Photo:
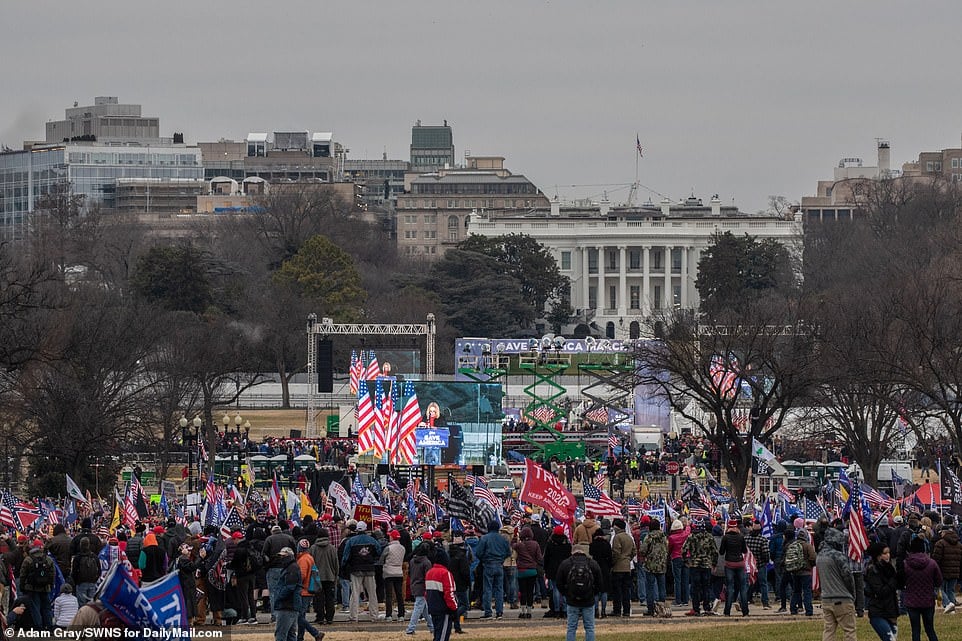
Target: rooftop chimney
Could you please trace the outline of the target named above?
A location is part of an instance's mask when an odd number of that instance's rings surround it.
[[[714,217],[720,217],[721,213],[721,202],[717,194],[714,194],[710,200],[711,214]]]
[[[560,216],[560,202],[556,196],[550,203],[550,215],[555,217]]]
[[[877,145],[878,149],[878,159],[879,177],[883,178],[888,176],[890,172],[890,145],[888,141],[883,140],[879,140]]]
[[[670,200],[666,197],[660,202],[661,208],[661,212],[663,216],[669,216],[670,210]]]

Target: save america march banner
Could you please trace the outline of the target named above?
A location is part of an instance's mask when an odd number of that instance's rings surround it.
[[[103,580],[100,597],[103,605],[125,625],[130,633],[138,633],[144,637],[157,638],[161,637],[169,638],[190,637],[193,631],[189,630],[184,599],[176,571],[158,580],[138,586],[124,565],[118,563],[113,565]],[[133,639],[135,634],[125,635]]]

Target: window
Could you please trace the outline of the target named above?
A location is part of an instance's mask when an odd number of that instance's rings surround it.
[[[630,288],[630,309],[640,309],[640,286],[632,285]]]
[[[424,231],[424,238],[427,239],[436,239],[437,237],[437,231],[435,230],[426,230],[428,231]]]
[[[608,302],[609,302],[608,309],[617,309],[617,286],[613,286],[609,286],[609,291],[608,293],[609,297]]]
[[[954,169],[959,168],[959,158],[952,158],[951,161],[951,167]]]
[[[636,250],[629,251],[629,269],[635,270],[640,269],[640,252]]]
[[[571,270],[571,251],[561,251],[561,270]]]
[[[589,286],[588,293],[588,309],[595,309],[597,306],[597,287],[593,285]]]
[[[681,307],[681,285],[674,285],[672,288],[673,305],[676,307]]]
[[[435,214],[425,214],[424,217],[424,222],[428,224],[436,224],[437,220],[437,215]]]
[[[607,256],[607,269],[610,271],[615,271],[618,269],[617,260],[617,254],[615,250],[610,250],[606,252]]]
[[[589,273],[597,273],[598,269],[598,256],[596,251],[592,250],[586,250],[588,255],[588,265]]]
[[[937,161],[934,163],[935,171],[941,171],[942,169],[942,165],[941,161]]]
[[[459,234],[459,224],[457,216],[449,216],[447,225],[448,229],[448,240],[453,241],[458,240]]]
[[[931,161],[927,161],[926,164],[926,172],[930,172],[934,171],[934,163]]]
[[[416,239],[417,237],[417,231],[415,230],[407,230],[404,232],[406,240],[407,239]]]
[[[662,297],[662,288],[660,285],[656,285],[653,287],[654,301],[654,309],[658,310],[662,309],[663,300]]]
[[[657,250],[652,253],[652,271],[660,271],[662,268],[662,254],[661,250]]]

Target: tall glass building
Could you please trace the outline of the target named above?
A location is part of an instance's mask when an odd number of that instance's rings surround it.
[[[85,206],[98,205],[108,211],[115,207],[117,180],[122,178],[167,181],[171,179],[203,179],[204,173],[200,149],[181,145],[143,146],[122,146],[73,143],[35,145],[25,150],[0,153],[0,240],[16,240],[24,238],[29,232],[31,215],[38,201],[56,185],[67,184],[73,194],[83,196]],[[145,201],[145,212],[150,206],[148,197]]]

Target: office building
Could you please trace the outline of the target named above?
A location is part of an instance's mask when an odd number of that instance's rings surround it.
[[[443,125],[422,125],[419,119],[412,129],[412,140],[410,148],[410,170],[415,173],[428,172],[453,167],[455,163],[455,152],[452,130],[445,119]]]

